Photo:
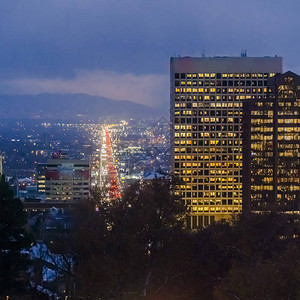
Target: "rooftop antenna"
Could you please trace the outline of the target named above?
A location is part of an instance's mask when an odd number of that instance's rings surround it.
[[[246,56],[247,58],[247,50],[245,49],[241,51],[241,57],[245,58]]]

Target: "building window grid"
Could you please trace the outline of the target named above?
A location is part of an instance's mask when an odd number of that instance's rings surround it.
[[[291,205],[291,201],[294,201],[296,197],[293,188],[300,190],[299,181],[299,167],[300,163],[299,140],[299,119],[299,109],[297,112],[297,105],[292,104],[298,101],[295,93],[287,92],[293,88],[284,85],[278,86],[278,139],[278,183],[277,187],[278,191],[277,198],[281,201],[286,201],[285,206]],[[252,127],[251,140],[253,141],[251,150],[256,154],[255,159],[253,159],[254,176],[252,178],[252,193],[251,197],[257,205],[266,204],[266,200],[262,201],[261,199],[268,199],[268,197],[273,197],[273,193],[268,192],[273,190],[273,183],[272,179],[273,173],[273,163],[271,158],[273,157],[273,129],[274,125],[273,112],[273,102],[269,101],[262,103],[257,103],[252,114]],[[293,162],[289,159],[293,157]],[[293,180],[297,178],[298,182]],[[262,140],[261,136],[265,137]]]
[[[232,202],[231,206],[237,206],[241,205],[241,184],[235,185],[233,183],[232,190],[234,189],[238,191],[239,193],[239,197],[235,196],[236,197],[230,196],[229,198],[229,192],[224,195],[228,195],[227,196],[226,198],[221,197],[226,200],[227,207],[230,211],[232,209],[228,208],[228,202],[230,201]],[[264,94],[267,90],[263,88],[259,89],[252,90],[254,89],[249,90],[251,98],[252,97],[257,97],[259,93],[260,94]],[[209,101],[215,101],[220,100],[221,96],[217,99],[216,99],[210,96],[217,94],[215,89],[210,89],[209,92],[207,99],[203,99]],[[238,115],[241,115],[241,107],[242,105],[240,104],[238,110],[234,110],[232,105],[232,110],[227,110],[228,112],[232,111],[232,116],[236,112],[238,112]],[[189,194],[190,198],[185,195],[184,199],[185,197],[186,202],[190,202],[187,200],[193,201],[194,197],[198,200],[199,197],[192,196],[192,193]],[[228,145],[228,141],[234,141],[234,139],[229,139],[228,134],[227,137],[222,137],[221,136],[220,141],[224,141],[225,140]],[[210,127],[210,132],[212,131],[211,126],[216,126],[217,122],[211,122],[212,119],[210,118],[208,123]],[[210,109],[206,111],[211,115],[213,114],[210,112],[214,112],[215,115],[217,110],[215,109],[216,105],[215,107],[214,105],[214,109]],[[252,85],[260,86],[264,87],[262,86],[267,85],[265,81],[260,84],[257,83]],[[231,92],[226,91],[228,92],[226,94],[228,102],[234,100],[229,97],[228,97]],[[239,183],[241,183],[241,176],[237,176],[239,177],[235,177],[235,180]],[[224,116],[224,124],[228,124],[228,116]],[[197,95],[193,100],[200,99],[197,101],[199,101],[203,100],[199,98],[199,93],[196,93]],[[238,126],[239,124],[239,129],[235,131],[241,131],[241,121],[237,122]],[[198,116],[200,110],[200,105],[198,109],[195,109],[194,107],[193,111],[197,111],[196,112]],[[183,99],[181,97],[181,101],[191,101],[192,99],[191,98]],[[193,140],[205,140],[205,138],[193,138]],[[240,97],[235,96],[235,102],[237,99],[241,103],[241,99],[239,99]],[[227,175],[226,177],[222,176],[222,180],[226,178],[228,183],[228,174],[226,174]],[[185,108],[186,104],[181,106],[181,112]],[[213,177],[215,182],[216,182],[219,177],[215,176]],[[199,201],[194,201],[193,205],[194,203],[197,207]],[[216,185],[210,185],[210,190],[209,188],[210,191],[212,187],[216,188]],[[192,90],[187,91],[186,89],[186,94],[190,94]],[[177,169],[180,173],[182,170],[182,168],[174,168]],[[201,192],[204,190],[201,190],[197,189],[197,195],[199,194],[199,190]],[[191,169],[189,168],[185,168],[185,172],[186,172]],[[229,154],[229,147],[227,147],[227,152],[225,153]],[[223,96],[224,96],[223,91],[219,94]],[[198,86],[203,86],[203,80],[200,85]],[[240,161],[241,159],[241,155],[240,158],[235,160],[236,162],[236,160]],[[245,84],[243,85],[239,83],[239,86],[245,86]],[[242,94],[240,91],[240,94],[244,95],[244,89]],[[239,165],[238,170],[242,169]],[[237,90],[234,90],[235,94],[237,93]],[[204,85],[207,85],[205,83],[205,78],[204,80]],[[267,79],[268,76],[263,77]],[[221,201],[217,199],[216,199],[215,201]],[[193,83],[193,86],[197,85]],[[214,87],[217,84],[213,84]],[[253,91],[256,95],[253,95]],[[210,173],[210,167],[209,170],[209,175]],[[253,77],[256,78],[257,75]],[[241,147],[240,149],[239,153],[240,151],[241,153]],[[227,122],[225,121],[227,118]],[[219,132],[217,131],[215,130],[215,132]],[[208,139],[206,140],[209,140],[209,136]],[[205,91],[208,92],[208,90]],[[223,161],[222,158],[221,161]],[[212,194],[209,195],[212,196]],[[222,210],[224,210],[223,207]],[[175,93],[176,95],[176,90]],[[233,200],[236,199],[238,200]]]

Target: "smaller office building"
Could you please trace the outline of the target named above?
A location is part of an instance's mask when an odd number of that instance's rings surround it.
[[[273,210],[289,212],[300,212],[300,76],[291,72],[287,72],[283,74],[279,74],[268,80],[268,96],[264,99],[244,101],[243,140],[243,209],[256,211],[265,210]]]
[[[38,175],[38,181],[37,185],[38,193],[44,195],[46,201],[78,201],[89,197],[90,189],[90,168],[89,161],[85,160],[52,159],[43,164],[39,164],[37,169]]]

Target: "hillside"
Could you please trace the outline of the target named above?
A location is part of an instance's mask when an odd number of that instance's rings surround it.
[[[163,115],[164,114],[160,110],[129,101],[119,101],[97,96],[92,96],[85,94],[41,94],[37,95],[0,95],[0,119],[31,119],[54,120],[91,120],[96,121],[100,118],[115,117],[121,118],[132,117],[150,118],[151,117]]]

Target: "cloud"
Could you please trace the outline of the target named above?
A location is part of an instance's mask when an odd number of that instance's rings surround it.
[[[170,56],[200,56],[204,55],[209,56],[239,56],[241,49],[246,49],[249,56],[279,55],[284,57],[286,68],[299,73],[300,60],[298,34],[300,1],[293,1],[293,5],[286,5],[280,0],[251,1],[229,0],[212,0],[208,1],[190,0],[187,6],[184,0],[147,1],[143,0],[63,0],[28,0],[24,1],[2,1],[0,12],[0,93],[81,92],[109,97],[116,99],[127,99],[142,103],[163,105],[168,102],[169,84],[168,74]]]
[[[116,100],[128,100],[143,104],[150,106],[157,106],[169,101],[169,79],[168,75],[147,74],[148,75],[137,75],[130,73],[121,73],[110,71],[92,70],[94,71],[78,70],[74,78],[70,79],[60,78],[29,78],[13,79],[2,83],[2,88],[6,93],[21,94],[57,93],[83,93],[91,95],[96,95],[109,98]]]
[[[92,70],[90,69],[109,70],[125,73],[130,72],[137,74],[163,74],[168,72],[169,56],[186,55],[194,56],[199,55],[239,55],[241,49],[247,49],[250,56],[278,55],[286,57],[287,64],[299,64],[299,44],[297,38],[299,23],[298,12],[300,8],[300,1],[293,1],[293,5],[286,5],[280,0],[251,1],[229,0],[212,0],[208,1],[190,0],[188,5],[182,0],[147,1],[143,0],[63,0],[28,0],[24,1],[2,1],[0,12],[0,76],[18,76],[25,73],[30,77],[51,77],[55,76],[66,77],[73,76],[73,70],[77,69]]]

